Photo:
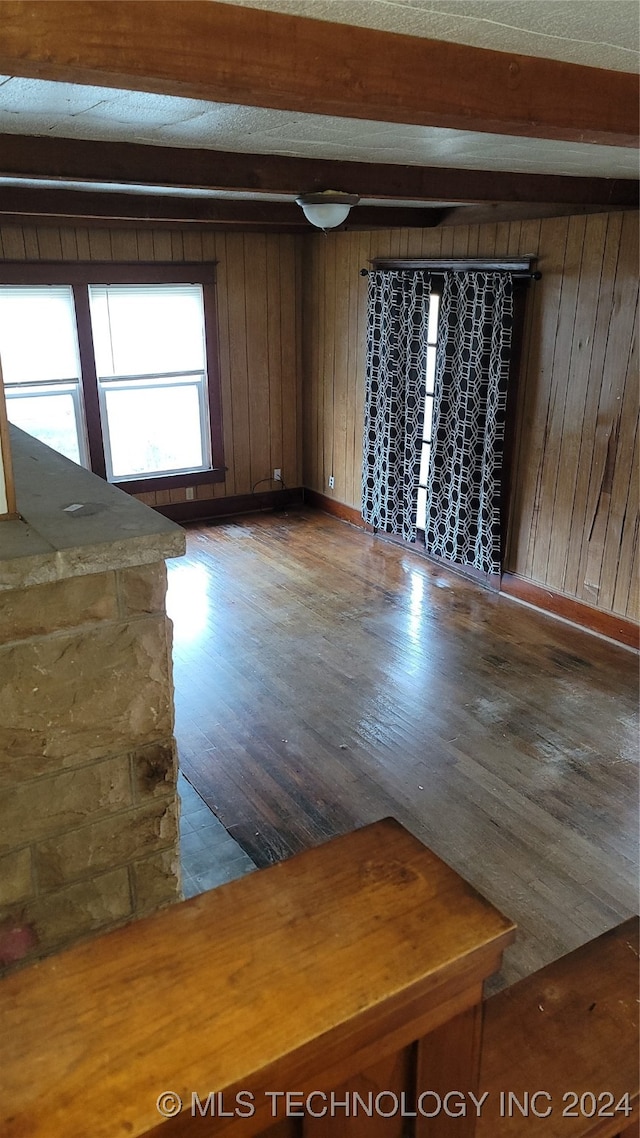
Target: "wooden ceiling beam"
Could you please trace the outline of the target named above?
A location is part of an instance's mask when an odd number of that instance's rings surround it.
[[[3,0],[0,34],[0,70],[7,74],[162,93],[220,102],[381,121],[537,138],[627,146],[638,145],[637,78],[632,74],[405,35],[202,0],[54,0]]]
[[[185,225],[193,224],[306,233],[314,232],[297,204],[266,201],[215,199],[109,192],[100,192],[14,187],[0,187],[0,217],[40,223],[43,218],[64,222],[99,221]],[[351,212],[346,225],[340,228],[361,229],[411,227],[430,228],[439,224],[447,211],[435,208],[355,206]]]
[[[637,206],[639,181],[632,179],[613,179],[443,168],[439,167],[369,163],[166,147],[116,142],[103,142],[6,134],[0,136],[0,176],[89,181],[114,185],[175,186],[223,191],[295,194],[332,188],[370,198],[461,203],[470,202],[548,202],[575,205],[599,205],[605,208]]]
[[[445,226],[494,224],[500,222],[506,222],[568,216],[580,216],[602,211],[602,207],[595,205],[575,205],[560,203],[512,203],[495,202],[455,207],[447,211]],[[609,207],[616,210],[625,207]]]

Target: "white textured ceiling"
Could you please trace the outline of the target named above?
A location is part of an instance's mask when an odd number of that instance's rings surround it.
[[[508,52],[550,58],[613,70],[634,71],[638,69],[640,50],[640,7],[636,0],[220,0],[227,3],[335,22],[368,27],[410,35],[443,40]]]
[[[158,145],[345,160],[507,171],[636,178],[638,170],[637,152],[630,149],[433,128],[213,103],[171,96],[0,76],[0,132]]]
[[[223,104],[157,94],[5,76],[0,76],[0,133],[35,135],[330,159],[528,173],[637,178],[638,151],[623,148],[442,129]],[[222,0],[251,7],[410,34],[633,72],[638,67],[640,8],[635,0]]]

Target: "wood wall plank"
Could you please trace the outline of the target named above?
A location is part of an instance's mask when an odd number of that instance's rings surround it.
[[[549,565],[549,554],[551,543],[551,525],[558,484],[559,461],[571,356],[577,301],[577,297],[584,242],[585,218],[569,218],[560,300],[553,349],[549,390],[549,401],[544,433],[545,443],[541,471],[540,495],[547,508],[536,512],[537,525],[532,552],[531,574],[533,579],[546,582]]]
[[[280,390],[279,401],[281,461],[272,463],[281,467],[283,479],[286,486],[294,487],[302,484],[302,435],[303,427],[302,414],[301,359],[302,303],[301,293],[302,279],[301,242],[291,236],[277,238],[280,268],[279,286],[280,336]],[[277,416],[278,405],[274,387],[274,412]],[[277,371],[274,375],[277,386]]]
[[[587,438],[593,439],[593,424],[587,418],[589,411],[589,381],[592,375],[593,343],[598,310],[598,299],[602,285],[603,253],[607,227],[607,215],[595,215],[586,219],[574,325],[571,344],[567,351],[567,385],[564,400],[563,418],[559,431],[559,451],[553,510],[549,526],[550,538],[546,582],[556,590],[563,591],[572,537],[575,545],[579,539],[574,527],[576,486],[579,470],[578,459],[583,447],[583,428]]]
[[[154,254],[154,260],[167,262],[172,260],[172,252],[171,233],[167,230],[152,230],[152,239]],[[102,232],[109,232],[107,230]]]
[[[600,580],[600,602],[603,608],[612,611],[617,576],[623,569],[621,558],[622,539],[625,525],[633,524],[638,514],[638,481],[633,476],[633,462],[638,430],[638,402],[637,379],[638,373],[637,338],[633,336],[627,364],[622,370],[622,376],[628,377],[619,406],[619,423],[617,431],[617,445],[611,477],[611,498],[604,544]]]
[[[534,411],[541,398],[535,378],[528,381],[527,376],[535,376],[539,363],[540,335],[532,335],[532,328],[537,328],[541,312],[550,310],[549,302],[543,302],[553,281],[546,270],[544,279],[531,286],[526,303],[519,383],[515,411],[513,462],[516,467],[516,456],[520,456],[518,473],[514,469],[511,481],[511,499],[509,503],[506,551],[506,563],[523,563],[523,556],[517,557],[517,551],[524,550],[525,557],[528,546],[532,509],[530,505],[536,485],[536,472],[544,444],[541,432],[533,430],[538,419]],[[539,253],[541,222],[524,222],[519,228],[517,251],[527,248],[528,253],[537,257]],[[524,447],[530,451],[531,459],[522,461]],[[514,247],[511,233],[515,238],[515,229],[510,230],[511,251]],[[559,288],[559,274],[555,273]],[[527,493],[527,477],[529,481],[529,492]]]
[[[247,324],[245,276],[246,270],[244,240],[243,234],[226,234],[228,261],[227,288],[228,293],[230,382],[232,397],[232,429],[234,441],[233,453],[226,459],[228,466],[233,467],[236,493],[248,493],[252,485],[250,443],[247,343],[246,328]]]
[[[78,259],[78,250],[75,229],[64,226],[60,228],[60,233],[62,253],[62,259],[66,261],[73,261]]]
[[[219,357],[224,453],[227,470],[225,483],[218,484],[229,496],[235,493],[234,439],[231,385],[230,330],[229,310],[230,300],[228,281],[229,261],[226,245],[226,234],[218,234],[216,245],[216,288],[217,302]],[[203,248],[200,240],[199,248],[201,259],[203,256]],[[216,496],[212,493],[205,498]]]
[[[350,295],[351,276],[350,269],[350,245],[336,243],[336,300],[336,318],[339,333],[336,339],[333,363],[334,391],[334,433],[335,441],[332,467],[335,480],[335,493],[338,498],[345,493],[345,489],[350,483],[347,468],[347,421],[349,413],[348,401],[349,385],[348,363],[349,357],[349,306],[343,304],[343,297]]]
[[[36,261],[40,259],[40,254],[37,231],[33,228],[25,229],[24,236],[25,259],[32,261]]]
[[[637,622],[640,622],[640,545],[638,519],[636,519],[633,536],[633,554],[629,588],[626,605],[626,615]],[[624,603],[622,599],[624,594],[621,588],[621,603]],[[621,586],[625,582],[621,581]]]
[[[107,229],[93,228],[88,230],[88,238],[90,254],[89,259],[101,261],[112,261],[113,255],[111,241],[111,232]],[[43,229],[38,231],[40,236],[45,232],[45,226]]]
[[[637,553],[639,521],[638,508],[638,487],[640,483],[640,463],[639,459],[640,443],[638,428],[636,423],[631,470],[631,476],[628,481],[628,492],[622,519],[618,561],[615,572],[616,579],[613,600],[611,604],[612,611],[625,614],[628,618],[638,620],[638,595],[640,579],[634,569],[634,559]],[[607,545],[607,553],[616,546],[611,540]],[[608,584],[612,575],[605,570],[604,576]]]
[[[365,354],[360,352],[362,320],[365,316],[365,303],[367,278],[359,276],[368,254],[368,235],[359,234],[359,241],[351,241],[348,268],[350,285],[347,318],[348,327],[354,329],[356,335],[347,335],[347,411],[345,429],[345,489],[348,496],[357,502],[360,491],[362,453],[362,431],[358,432],[360,421],[359,411],[364,405],[364,371],[362,363]],[[367,244],[366,254],[363,247],[365,239]]]
[[[190,230],[184,231],[183,238],[184,260],[191,262],[199,262],[203,260],[202,237],[199,231]]]
[[[587,511],[590,484],[594,461],[598,454],[598,436],[602,434],[604,424],[599,417],[603,372],[611,321],[613,296],[620,245],[620,235],[624,215],[615,213],[607,216],[607,230],[602,257],[602,270],[593,339],[593,344],[587,386],[584,423],[580,448],[578,456],[573,515],[573,524],[577,531],[578,540],[572,540],[568,552],[564,588],[571,593],[576,593],[587,525]]]
[[[324,374],[324,360],[325,342],[334,331],[327,318],[327,299],[330,281],[326,269],[326,247],[321,250],[321,255],[317,262],[317,310],[319,321],[319,331],[317,351],[318,367],[318,374],[317,395],[314,418],[311,425],[312,432],[314,436],[314,453],[315,457],[314,470],[315,483],[322,487],[326,486],[324,474],[324,447],[323,443],[324,425],[325,379]]]
[[[179,263],[185,260],[183,236],[182,232],[178,231],[171,231],[170,235],[171,243],[171,259],[175,262]]]
[[[563,283],[564,264],[569,218],[555,219],[541,231],[539,265],[544,277],[533,290],[529,298],[529,307],[533,309],[530,329],[529,350],[521,364],[522,382],[520,389],[523,427],[521,441],[523,445],[515,456],[516,475],[512,483],[516,493],[521,492],[520,501],[512,514],[512,535],[517,544],[517,552],[512,552],[509,562],[525,566],[524,575],[531,576],[539,512],[552,385],[553,365]]]
[[[76,238],[77,258],[79,260],[91,260],[89,245],[88,230],[82,226],[75,229]]]
[[[270,452],[267,317],[268,290],[266,254],[266,236],[262,234],[245,235],[245,292],[248,412],[249,434],[248,442],[251,477],[251,486],[271,477]],[[263,490],[270,488],[263,482],[259,488]]]
[[[138,261],[138,247],[136,235],[136,231],[131,229],[115,229],[111,231],[111,248],[114,261]]]
[[[282,397],[283,377],[281,342],[281,313],[280,244],[277,236],[269,235],[266,239],[266,316],[268,396],[269,404],[269,475],[274,469],[283,467],[282,450]],[[262,489],[270,489],[265,484]]]
[[[620,440],[621,409],[629,392],[632,403],[626,402],[625,415],[637,421],[637,297],[638,223],[631,214],[624,216],[613,288],[607,299],[609,318],[604,356],[597,369],[601,379],[585,520],[577,582],[578,595],[593,604],[603,584],[594,567],[602,565],[609,510],[611,506],[610,494]],[[637,512],[637,485],[635,495]],[[620,475],[618,469],[618,493]]]
[[[38,243],[40,259],[45,260],[62,260],[62,248],[59,227],[44,227],[38,231]]]
[[[22,260],[26,258],[26,251],[23,230],[21,226],[15,225],[5,225],[1,227],[3,251],[3,258],[9,260]]]
[[[317,483],[313,458],[313,449],[314,437],[312,427],[314,406],[317,399],[318,385],[314,369],[314,360],[317,356],[317,339],[321,322],[315,315],[316,310],[315,301],[317,290],[317,264],[319,256],[315,242],[310,235],[302,238],[304,265],[301,282],[302,326],[302,371],[304,379],[304,395],[302,411],[303,456],[303,484],[311,486]]]
[[[323,398],[322,402],[321,443],[322,478],[326,493],[332,498],[336,491],[329,489],[329,477],[333,475],[333,467],[336,436],[334,417],[336,392],[335,375],[335,348],[339,333],[338,315],[336,295],[336,234],[331,234],[326,237],[325,274],[325,317],[331,324],[331,334],[324,337],[324,354],[321,362]]]

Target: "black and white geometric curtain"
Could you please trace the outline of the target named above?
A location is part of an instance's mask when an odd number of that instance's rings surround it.
[[[369,272],[369,292],[365,414],[363,448],[363,517],[374,529],[401,536],[409,541],[415,541],[417,496],[420,462],[420,448],[424,418],[430,278],[428,273],[391,270]]]
[[[447,272],[440,307],[425,539],[427,552],[460,564],[473,566],[485,573],[500,573],[500,487],[513,315],[513,286],[511,274],[504,272]]]

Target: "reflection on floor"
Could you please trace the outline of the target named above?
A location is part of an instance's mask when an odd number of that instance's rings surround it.
[[[184,776],[179,774],[178,787],[181,800],[180,842],[184,897],[186,899],[230,881],[255,869],[255,864],[230,835]]]
[[[637,907],[637,660],[632,652],[484,589],[414,554],[315,511],[299,510],[188,527],[188,555],[169,564],[168,610],[173,623],[176,729],[181,771],[253,862],[265,866],[382,817],[392,815],[519,926],[518,940],[506,955],[502,984],[527,975],[628,917]],[[199,857],[198,867],[186,869],[193,879],[211,867],[210,842],[184,837]]]

